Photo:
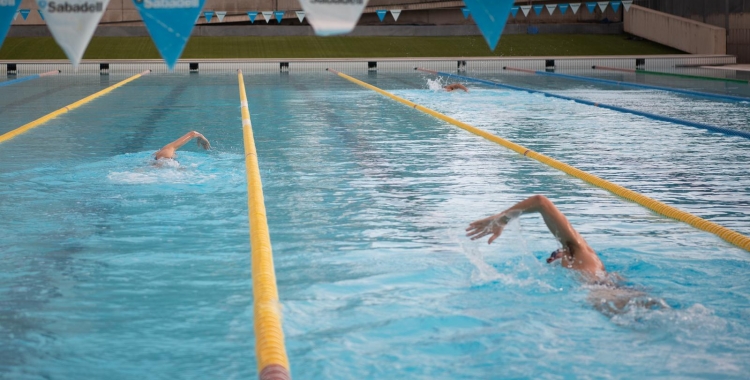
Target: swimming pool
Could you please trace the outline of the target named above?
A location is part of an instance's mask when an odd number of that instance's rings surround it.
[[[294,378],[606,378],[743,377],[750,369],[750,288],[744,278],[750,267],[749,254],[710,234],[666,218],[330,74],[283,74],[245,75],[268,215],[290,364]],[[0,371],[11,378],[244,378],[256,376],[244,163],[236,75],[147,75],[0,146],[0,250],[5,264],[0,272]],[[471,85],[469,94],[430,91],[432,77],[414,73],[354,73],[354,77],[744,234],[749,235],[750,141],[530,94]],[[535,192],[548,195],[601,256],[608,269],[624,276],[627,284],[666,301],[671,310],[637,309],[611,318],[594,310],[585,299],[592,287],[581,284],[573,273],[542,261],[557,245],[537,215],[524,217],[491,246],[464,238],[467,223],[501,210]],[[531,76],[485,73],[474,76],[748,131],[749,104],[708,101],[653,91],[631,90]],[[62,75],[15,85],[0,96],[1,134],[127,77]],[[179,152],[179,167],[153,168],[151,153],[193,128],[210,138],[214,150],[205,153],[192,144]]]

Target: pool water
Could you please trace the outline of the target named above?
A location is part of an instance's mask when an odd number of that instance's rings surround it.
[[[291,371],[295,379],[348,378],[707,378],[744,378],[750,369],[750,285],[744,280],[750,268],[750,255],[715,236],[662,216],[333,75],[332,73],[245,75],[269,223]],[[256,378],[244,156],[236,75],[203,73],[199,75],[154,75],[141,78],[0,146],[0,256],[0,374],[12,379],[65,378]],[[750,141],[531,94],[469,84],[469,94],[433,91],[435,77],[412,73],[352,73],[356,78],[746,235],[750,234]],[[624,284],[666,302],[668,309],[631,308],[616,316],[601,314],[586,300],[596,287],[582,283],[574,272],[543,261],[558,245],[537,214],[516,220],[493,245],[466,239],[464,229],[472,221],[500,211],[532,194],[547,194],[600,255],[608,270],[622,276]],[[654,91],[632,90],[540,77],[488,74],[472,76],[748,131],[750,104],[708,101]],[[0,88],[0,133],[6,132],[127,77],[56,76]],[[207,153],[192,143],[179,150],[177,164],[155,167],[151,153],[192,129],[210,139],[213,149]]]

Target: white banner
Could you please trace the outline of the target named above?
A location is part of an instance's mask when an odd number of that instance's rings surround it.
[[[529,11],[531,10],[531,6],[530,5],[526,5],[524,6],[520,6],[521,9],[524,15],[524,16],[528,16]]]
[[[273,12],[271,11],[264,11],[263,10],[262,15],[267,23],[271,22],[270,21],[271,18],[272,20]]]
[[[76,69],[97,26],[107,7],[109,0],[65,0],[61,2],[42,0],[37,0],[37,4],[54,38]]]
[[[299,0],[305,12],[309,22],[314,29],[317,35],[325,36],[348,33],[354,29],[366,5],[367,0]]]
[[[575,15],[580,7],[581,3],[570,3],[570,7]]]
[[[632,0],[623,0],[622,2],[623,8],[624,6],[625,11],[628,11],[630,7],[632,4]]]
[[[548,4],[547,3],[546,8],[551,16],[552,15],[557,6],[557,4]]]
[[[607,7],[608,7],[609,3],[610,2],[607,1],[603,2],[598,2],[598,5],[601,11],[604,12],[605,12]]]
[[[297,16],[299,21],[302,22],[304,21],[305,17],[305,12],[303,11],[295,11],[295,12]]]
[[[397,21],[399,16],[400,16],[401,12],[401,10],[392,10],[390,11],[392,15],[393,16],[395,21]]]
[[[215,13],[219,21],[219,22],[223,22],[224,17],[225,17],[227,12],[225,11],[217,11]]]

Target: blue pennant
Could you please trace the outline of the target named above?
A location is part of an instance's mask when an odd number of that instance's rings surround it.
[[[45,20],[44,17],[44,16],[41,10],[39,9],[37,9],[38,12],[40,16],[43,21]]]
[[[621,6],[621,1],[611,1],[610,4],[611,5],[614,12],[617,12],[619,8],[620,4]]]
[[[25,21],[30,13],[30,9],[20,9],[19,12],[22,16]]]
[[[586,5],[590,13],[594,13],[597,3],[593,2],[587,2]]]
[[[281,23],[283,19],[284,13],[286,12],[282,11],[276,11],[275,13],[274,11],[275,17],[278,23]]]
[[[143,0],[134,0],[134,4],[147,28],[153,41],[170,70],[173,69],[189,38],[194,25],[201,13],[205,0],[165,0],[158,2],[150,3],[150,8],[145,8]],[[157,3],[160,7],[153,7]]]
[[[466,20],[469,17],[470,13],[469,9],[467,8],[463,8],[461,9],[464,17]]]
[[[15,15],[20,5],[22,0],[14,0],[11,5],[0,5],[0,45],[1,47],[6,36]]]
[[[534,5],[533,8],[537,16],[540,15],[541,11],[542,11],[544,6],[542,5]]]
[[[254,22],[258,14],[258,12],[247,12],[247,14],[251,23],[255,23]]]
[[[569,4],[559,4],[558,6],[561,12],[561,14],[565,14],[568,8],[569,8]]]
[[[504,30],[506,23],[508,19],[510,10],[515,0],[464,0],[464,2],[471,11],[473,17],[489,46],[494,51]]]
[[[519,8],[518,6],[512,6],[510,11],[513,18],[514,16],[514,19],[517,15]]]
[[[210,23],[213,16],[214,16],[214,12],[212,11],[205,11],[203,12],[207,23]]]
[[[376,13],[380,21],[383,22],[384,20],[385,15],[387,14],[387,10],[376,10]]]

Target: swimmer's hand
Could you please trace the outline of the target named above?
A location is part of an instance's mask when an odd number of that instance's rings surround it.
[[[195,132],[196,134],[196,138],[197,144],[203,148],[203,149],[208,150],[210,149],[210,144],[208,140],[201,134],[197,132]]]
[[[505,227],[513,218],[505,212],[472,222],[466,230],[467,232],[466,236],[470,237],[472,241],[479,239],[491,234],[491,236],[488,241],[490,245],[494,240],[500,236]]]

